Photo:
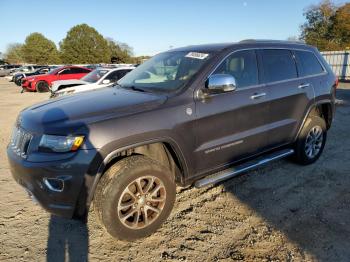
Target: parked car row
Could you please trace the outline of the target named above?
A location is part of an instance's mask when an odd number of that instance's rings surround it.
[[[22,79],[26,77],[37,75],[45,74],[49,72],[51,70],[55,68],[57,68],[57,66],[43,66],[38,68],[33,71],[23,72],[19,72],[13,75],[12,81],[16,84],[16,85],[21,86],[22,82]]]
[[[105,87],[114,83],[115,83],[129,72],[136,68],[133,66],[123,66],[116,68],[98,68],[94,70],[80,79],[78,80],[73,79],[71,80],[64,80],[54,81],[51,88],[52,95],[51,96],[52,98],[68,94],[92,90],[99,88]]]
[[[103,65],[96,65],[80,66],[76,65],[56,66],[49,66],[27,65],[17,68],[16,73],[13,73],[12,80],[15,84],[22,87],[22,92],[51,92],[51,98],[69,94],[91,90],[108,86],[115,83],[125,75],[136,67],[134,64],[105,64]],[[8,70],[7,68],[0,71]],[[3,75],[9,74],[5,72]]]

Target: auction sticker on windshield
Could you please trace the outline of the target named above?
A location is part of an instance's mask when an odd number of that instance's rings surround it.
[[[207,58],[209,54],[196,52],[189,52],[185,57],[198,59],[202,59],[200,60]]]

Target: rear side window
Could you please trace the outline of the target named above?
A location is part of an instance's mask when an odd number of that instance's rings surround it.
[[[126,70],[119,70],[114,72],[113,72],[107,76],[106,77],[105,79],[107,80],[111,80],[111,82],[115,82],[122,78],[126,73],[123,72]]]
[[[258,84],[258,72],[256,54],[254,50],[247,50],[243,51],[239,51],[234,53],[224,60],[214,72],[213,74],[230,74],[235,78],[236,82],[237,88],[239,88],[256,85]]]
[[[71,71],[71,69],[70,68],[66,68],[62,70],[58,73],[61,75],[72,74]]]
[[[87,73],[91,72],[89,70],[82,68],[71,68],[71,74],[76,74]]]
[[[281,81],[296,78],[297,76],[297,71],[295,61],[290,50],[262,50],[262,58],[264,74],[266,82],[270,82]]]
[[[304,51],[295,51],[295,54],[297,58],[299,65],[300,76],[307,76],[319,74],[324,72],[324,70],[319,61],[316,57],[312,52]]]

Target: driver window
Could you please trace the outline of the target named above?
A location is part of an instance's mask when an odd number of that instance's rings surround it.
[[[214,72],[213,74],[229,74],[233,76],[236,80],[237,88],[241,88],[249,86],[258,85],[258,72],[256,55],[254,50],[246,50],[244,51],[239,51],[234,53],[225,59],[220,65]]]
[[[57,74],[62,75],[70,74],[71,73],[69,68],[65,68],[67,69],[64,69]]]

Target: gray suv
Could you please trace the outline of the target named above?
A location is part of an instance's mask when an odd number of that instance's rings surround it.
[[[280,158],[291,156],[296,162],[304,165],[313,163],[319,158],[325,145],[327,132],[331,125],[335,109],[334,105],[337,79],[321,55],[314,47],[292,42],[247,40],[238,43],[202,45],[185,47],[158,54],[122,78],[116,85],[80,94],[63,97],[37,104],[25,109],[19,114],[7,152],[13,176],[45,209],[54,214],[70,218],[86,219],[89,208],[92,203],[101,222],[109,233],[116,238],[129,241],[148,236],[159,228],[171,212],[175,200],[176,186],[184,187],[194,184],[197,188],[214,184]]]

